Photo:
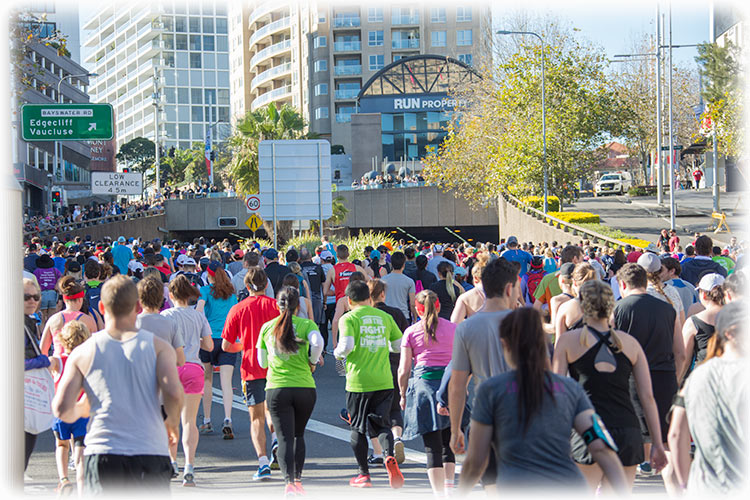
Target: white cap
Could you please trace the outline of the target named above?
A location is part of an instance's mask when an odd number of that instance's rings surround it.
[[[323,250],[320,255],[320,259],[324,261],[333,258],[333,254],[329,251],[327,250]]]
[[[139,262],[135,260],[131,260],[128,265],[128,269],[134,272],[139,271],[137,270],[143,271],[144,269],[143,265]]]
[[[725,278],[721,275],[717,273],[711,273],[703,276],[699,282],[696,288],[705,291],[710,291],[716,287],[723,285]]]
[[[175,263],[178,265],[184,265],[184,263],[189,257],[185,254],[181,254],[176,258]]]
[[[182,265],[184,266],[188,265],[192,266],[196,266],[197,265],[195,260],[191,257],[187,257],[183,262]]]
[[[646,270],[646,272],[651,273],[657,272],[661,270],[662,265],[661,260],[658,256],[652,253],[643,253],[637,260],[637,264]]]

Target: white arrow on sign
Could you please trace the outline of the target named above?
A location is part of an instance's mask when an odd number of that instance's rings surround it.
[[[96,130],[97,126],[96,122],[92,122],[94,123],[90,123],[89,126],[88,131]]]

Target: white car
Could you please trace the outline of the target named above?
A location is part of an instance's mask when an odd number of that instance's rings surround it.
[[[612,193],[623,194],[627,192],[632,186],[632,175],[628,172],[616,172],[603,175],[597,182],[594,187],[596,195],[608,194]]]

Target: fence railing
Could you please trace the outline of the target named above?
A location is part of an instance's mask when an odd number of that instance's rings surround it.
[[[570,233],[574,236],[582,236],[594,241],[606,242],[612,244],[616,248],[623,247],[627,244],[622,241],[612,238],[574,224],[562,220],[529,206],[522,201],[510,194],[506,193],[502,195],[506,201],[520,210],[551,226]]]
[[[117,222],[161,215],[165,213],[165,208],[155,208],[148,210],[112,215],[76,222],[68,222],[52,226],[44,227],[40,227],[39,230],[27,231],[23,233],[24,237],[29,237],[38,236],[43,237],[57,235],[63,233],[97,225]]]

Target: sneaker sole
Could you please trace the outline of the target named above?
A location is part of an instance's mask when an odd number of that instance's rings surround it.
[[[235,437],[234,436],[232,429],[228,427],[224,427],[222,430],[224,440],[231,440]]]
[[[405,454],[404,445],[402,441],[399,440],[394,443],[394,455],[398,464],[402,464],[405,460]]]
[[[404,483],[404,478],[398,466],[398,464],[394,457],[389,457],[385,461],[385,467],[387,471],[390,485],[393,489],[397,489],[402,487]]]
[[[271,480],[271,476],[270,475],[266,475],[266,476],[257,477],[255,476],[253,477],[253,481],[258,482],[263,482]]]
[[[359,483],[351,483],[350,481],[350,485],[351,487],[360,488],[370,488],[372,487],[372,483],[371,482]]]

